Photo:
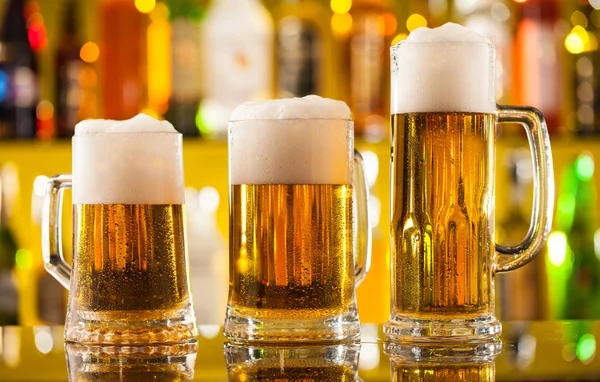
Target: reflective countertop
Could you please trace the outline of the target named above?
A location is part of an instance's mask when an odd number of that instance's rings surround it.
[[[199,326],[200,334],[197,345],[141,347],[109,347],[97,348],[70,344],[65,347],[62,327],[1,327],[0,332],[0,381],[182,381],[186,380],[209,381],[430,381],[438,380],[455,381],[525,381],[600,380],[600,357],[596,357],[597,341],[600,337],[600,321],[539,321],[535,322],[505,322],[501,342],[469,346],[464,344],[451,348],[444,346],[427,347],[384,343],[381,326],[364,324],[362,341],[358,344],[339,344],[293,346],[283,343],[272,346],[227,344],[218,326]]]

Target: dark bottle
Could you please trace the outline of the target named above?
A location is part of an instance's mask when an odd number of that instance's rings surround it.
[[[63,33],[55,56],[56,84],[56,111],[57,121],[56,130],[58,138],[71,138],[74,133],[74,125],[81,120],[79,112],[83,94],[80,82],[80,77],[84,63],[80,57],[81,44],[79,42],[77,36],[76,13],[75,1],[71,0],[66,3],[63,14]]]
[[[18,294],[14,274],[17,246],[13,235],[7,224],[8,218],[8,209],[6,208],[8,201],[6,197],[8,193],[5,189],[3,182],[2,170],[0,167],[0,325],[18,325]]]
[[[332,47],[331,35],[329,31],[329,15],[328,10],[316,1],[306,0],[283,0],[273,11],[276,24],[276,81],[278,97],[301,97],[313,94],[324,96],[331,86],[327,82],[333,77],[327,75],[330,59],[329,55]]]
[[[201,134],[197,124],[197,118],[201,97],[201,82],[200,78],[202,67],[202,58],[200,54],[200,21],[205,10],[198,2],[187,0],[171,0],[167,2],[171,23],[171,93],[165,118],[171,122],[177,130],[185,136],[197,136]]]
[[[36,108],[39,96],[37,78],[37,61],[29,40],[27,26],[24,13],[24,0],[10,0],[0,32],[0,43],[2,47],[0,51],[0,139],[14,138],[23,139],[36,138]]]

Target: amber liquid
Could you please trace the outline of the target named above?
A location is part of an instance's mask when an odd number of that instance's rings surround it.
[[[89,319],[114,320],[131,318],[137,320],[168,319],[171,315],[180,316],[179,310],[189,301],[189,290],[187,280],[182,205],[143,205],[99,204],[95,205],[77,205],[75,209],[76,220],[74,275],[74,294],[71,298],[71,307]]]
[[[256,366],[242,367],[234,369],[229,372],[229,381],[236,382],[258,381],[265,382],[303,382],[312,381],[334,382],[357,381],[356,370],[348,366],[339,365],[325,366],[319,366],[311,365],[307,360],[306,365],[298,365],[294,367],[288,367],[282,368],[276,365],[270,367]]]
[[[392,115],[392,209],[391,234],[393,315],[412,319],[459,318],[475,317],[492,312],[494,299],[492,273],[494,205],[494,164],[495,116],[491,114],[467,113],[412,113]]]
[[[392,365],[392,381],[397,382],[417,382],[440,381],[456,382],[460,381],[475,382],[491,382],[495,381],[495,368],[493,363],[484,363],[480,364],[461,364],[439,365]]]
[[[230,236],[230,308],[238,315],[246,317],[267,318],[315,318],[332,316],[347,310],[354,302],[353,216],[352,209],[352,188],[347,185],[233,185],[231,189]]]

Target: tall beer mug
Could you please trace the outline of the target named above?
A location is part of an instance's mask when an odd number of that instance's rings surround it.
[[[367,273],[370,254],[370,234],[367,210],[367,190],[361,156],[353,150],[353,124],[346,103],[314,96],[309,97],[243,104],[233,112],[229,132],[230,218],[230,286],[224,333],[229,338],[240,340],[274,341],[282,339],[302,341],[356,339],[361,334],[355,296],[355,286]]]
[[[544,245],[551,227],[554,193],[553,171],[549,139],[543,115],[535,108],[497,106],[495,102],[495,49],[488,40],[457,24],[448,24],[436,29],[418,28],[407,39],[391,47],[392,60],[391,223],[391,265],[392,289],[391,316],[385,327],[385,333],[393,340],[405,341],[447,339],[473,339],[497,336],[501,331],[501,326],[494,313],[494,274],[515,269],[528,263]],[[494,243],[495,165],[495,125],[504,122],[520,123],[525,127],[532,151],[534,182],[534,199],[531,226],[523,242],[513,247],[506,247]]]
[[[65,329],[66,341],[94,344],[130,344],[175,343],[194,341],[197,333],[193,308],[191,302],[184,240],[183,215],[184,196],[181,135],[167,122],[160,122],[143,114],[126,121],[89,120],[78,124],[72,141],[73,175],[60,175],[50,179],[47,186],[43,212],[42,245],[45,267],[62,285],[70,291]],[[61,207],[63,189],[73,186],[73,268],[64,261],[61,239]]]

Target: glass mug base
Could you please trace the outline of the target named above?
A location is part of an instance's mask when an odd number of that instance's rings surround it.
[[[289,318],[262,318],[243,316],[228,306],[224,329],[224,335],[233,341],[252,341],[271,342],[282,341],[315,342],[351,340],[359,340],[361,330],[356,307],[340,315],[314,318],[306,318],[307,315],[290,316]]]
[[[471,318],[458,318],[421,320],[397,316],[393,316],[384,326],[384,332],[387,338],[393,341],[402,342],[429,342],[452,341],[485,341],[499,336],[502,332],[502,328],[501,324],[493,314]]]
[[[162,317],[157,317],[157,311],[99,312],[87,312],[83,311],[77,312],[78,319],[72,320],[65,326],[65,341],[83,344],[106,345],[139,345],[162,344],[178,344],[195,342],[197,331],[195,320],[187,314],[189,307]]]

